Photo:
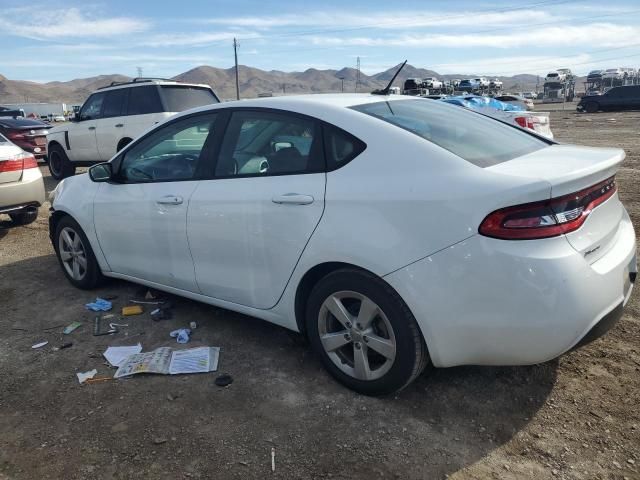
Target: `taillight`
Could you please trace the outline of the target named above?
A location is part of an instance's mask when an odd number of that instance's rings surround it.
[[[37,161],[33,155],[26,152],[22,152],[13,156],[12,156],[5,160],[0,160],[0,173],[10,172],[15,171],[21,171],[25,169],[34,168],[38,167]]]
[[[528,128],[529,129],[534,130],[535,126],[535,124],[540,123],[538,118],[534,116],[523,116],[521,117],[515,117],[515,120],[518,125],[524,128]]]
[[[604,202],[614,194],[616,190],[615,176],[578,192],[548,200],[509,207],[494,211],[485,218],[479,228],[479,233],[485,236],[501,239],[512,240],[548,238],[571,232],[580,228],[593,209]]]
[[[8,138],[12,140],[21,140],[25,138],[25,135],[21,133],[17,132],[8,132],[7,135]]]

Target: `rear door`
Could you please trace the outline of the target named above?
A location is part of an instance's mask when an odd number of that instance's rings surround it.
[[[129,89],[125,88],[120,88],[106,92],[101,118],[96,121],[96,134],[98,150],[101,160],[106,161],[112,158],[117,153],[117,146],[123,135],[126,117],[122,117],[126,111],[127,98]]]
[[[129,93],[125,119],[122,119],[122,137],[126,137],[132,139],[136,139],[148,129],[170,117],[172,113],[164,111],[159,92],[159,86],[155,85],[148,85],[132,86],[127,89]]]
[[[202,293],[211,297],[256,308],[267,309],[275,305],[282,294],[297,262],[323,213],[326,177],[321,128],[315,119],[294,114],[255,109],[243,110],[232,112],[219,152],[213,179],[201,182],[191,198],[187,219],[188,236],[194,261],[197,283]]]

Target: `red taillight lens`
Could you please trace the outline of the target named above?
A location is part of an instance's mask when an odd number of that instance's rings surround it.
[[[21,133],[17,132],[8,132],[7,135],[8,138],[12,140],[21,140],[25,138],[25,135]]]
[[[593,186],[572,194],[544,201],[504,208],[493,212],[486,217],[479,227],[479,233],[485,236],[501,239],[512,240],[549,238],[574,231],[581,227],[592,210],[612,196],[616,190],[615,176]]]
[[[523,128],[534,129],[535,124],[540,122],[538,122],[536,117],[528,116],[524,116],[522,117],[515,117],[515,120],[517,124]]]
[[[38,167],[36,158],[31,154],[26,152],[22,152],[9,158],[5,160],[0,160],[0,173],[10,172],[15,171],[21,171],[25,169],[34,168]]]

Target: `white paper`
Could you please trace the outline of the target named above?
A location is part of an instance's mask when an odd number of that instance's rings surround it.
[[[87,379],[89,379],[93,378],[97,374],[97,370],[93,368],[93,370],[86,372],[81,372],[76,374],[80,384],[84,383]]]
[[[140,343],[136,344],[138,345],[130,346],[108,347],[106,351],[102,354],[112,366],[116,367],[120,367],[126,360],[130,355],[137,354],[142,351],[142,347]]]
[[[183,374],[204,372],[208,372],[210,367],[210,354],[209,347],[199,347],[183,350],[176,350],[173,352],[169,368],[169,374]]]

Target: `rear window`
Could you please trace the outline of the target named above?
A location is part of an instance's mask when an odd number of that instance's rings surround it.
[[[8,141],[1,133],[0,136],[0,143],[8,143]]]
[[[181,112],[193,108],[211,104],[219,103],[219,100],[209,88],[181,86],[161,86],[162,95],[165,105],[166,112]]]
[[[355,110],[375,117],[411,132],[449,151],[475,165],[481,167],[492,166],[541,149],[550,144],[514,127],[505,124],[501,122],[457,106],[423,99],[414,100],[399,100],[373,103],[350,107]]]

